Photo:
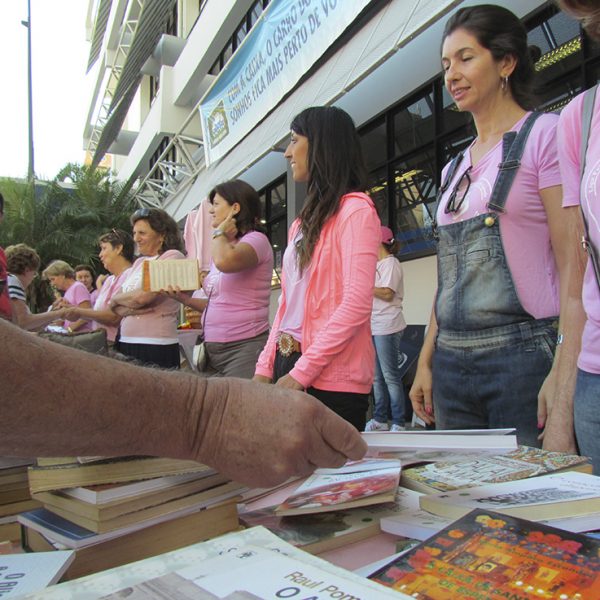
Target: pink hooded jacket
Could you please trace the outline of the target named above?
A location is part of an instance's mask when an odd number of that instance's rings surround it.
[[[377,257],[380,238],[380,222],[372,201],[365,193],[353,193],[343,196],[338,212],[324,225],[314,251],[306,294],[302,335],[302,355],[290,372],[291,376],[306,388],[311,387],[324,390],[367,394],[371,390],[374,374],[374,353],[370,325]],[[272,377],[280,320],[286,309],[286,287],[284,278],[279,306],[267,343],[258,360],[255,374]],[[296,219],[289,230],[289,244],[295,237],[301,222]]]

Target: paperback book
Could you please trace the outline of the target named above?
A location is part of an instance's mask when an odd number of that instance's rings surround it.
[[[453,600],[459,598],[478,600],[510,599],[515,600],[530,600],[543,598],[549,600],[600,599],[600,542],[584,535],[571,533],[522,519],[481,509],[474,510],[371,575],[371,579],[411,597],[432,600]]]
[[[404,467],[410,464],[447,460],[447,454],[456,454],[456,460],[463,460],[467,457],[475,457],[485,453],[493,455],[507,453],[517,449],[516,435],[508,433],[480,434],[451,431],[428,431],[386,432],[365,432],[361,434],[368,445],[368,454],[372,456],[389,457],[399,459]]]
[[[350,590],[361,592],[353,595],[355,599],[402,598],[406,597],[291,546],[261,526],[235,532],[126,565],[77,580],[64,583],[45,589],[44,594],[30,596],[47,600],[90,600],[120,592],[120,597],[133,598],[152,598],[146,593],[147,587],[139,589],[140,584],[171,574],[175,575],[175,580],[179,582],[181,577],[194,577],[193,568],[204,569],[215,575],[229,580],[225,585],[246,581],[239,570],[233,578],[233,565],[226,559],[231,556],[234,562],[253,561],[256,568],[249,568],[251,578],[269,579],[271,583],[281,581],[282,572],[279,565],[272,564],[267,560],[258,562],[253,556],[243,557],[248,547],[259,548],[276,556],[287,558],[292,561],[292,571],[288,571],[289,562],[285,567],[285,575],[301,572],[307,577],[305,583],[288,578],[283,580],[289,589],[278,597],[310,598],[320,592],[322,598],[329,600],[345,598],[349,600],[352,596]],[[326,597],[320,589],[307,587],[312,574],[315,583],[319,581],[339,581],[338,590],[329,590]],[[270,593],[249,591],[257,598],[277,597]],[[204,582],[214,591],[217,584],[217,579]],[[173,593],[172,587],[167,597],[183,597]],[[227,597],[224,592],[217,592],[217,598]],[[219,566],[213,559],[226,561]],[[254,598],[246,595],[236,598]],[[202,598],[199,593],[193,597]]]
[[[263,526],[287,542],[312,554],[317,554],[359,541],[380,533],[380,522],[386,517],[397,514],[403,502],[404,493],[398,488],[394,502],[348,509],[291,516],[278,516],[275,512],[275,506],[240,513],[240,520],[246,527]],[[418,509],[418,497],[416,503]]]
[[[276,508],[275,513],[280,516],[306,514],[352,508],[394,501],[395,495],[399,482],[401,468],[399,461],[389,460],[368,461],[361,463],[350,463],[339,469],[333,469],[323,472],[317,471],[297,488],[295,492]]]
[[[161,476],[205,472],[211,469],[207,466],[194,461],[163,458],[134,456],[105,459],[100,461],[82,464],[78,462],[49,466],[35,466],[29,468],[29,485],[32,493],[87,485],[124,482],[147,479]]]
[[[420,497],[420,507],[427,511],[454,519],[458,518],[476,508],[491,510],[536,521],[572,517],[600,512],[600,478],[592,475],[576,472],[556,473],[517,481],[492,484],[438,494],[424,495]]]
[[[29,554],[0,554],[0,598],[14,598],[39,591],[47,586],[57,582],[72,562],[74,558],[74,551],[60,551]]]
[[[523,446],[519,446],[515,451],[499,455],[491,455],[483,454],[471,460],[456,462],[439,461],[421,466],[410,467],[402,470],[401,486],[428,494],[453,490],[487,484],[518,480],[553,472],[572,470],[592,473],[591,463],[586,457],[558,452],[550,452],[542,449]]]

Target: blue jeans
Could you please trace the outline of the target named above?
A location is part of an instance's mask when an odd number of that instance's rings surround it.
[[[437,429],[454,429],[497,428],[516,427],[518,444],[539,447],[537,423],[537,397],[541,386],[551,367],[557,330],[538,321],[533,323],[493,328],[488,336],[485,331],[473,332],[471,339],[464,338],[464,334],[455,340],[451,334],[439,334],[433,358],[433,393],[435,421]]]
[[[376,352],[375,361],[374,396],[374,411],[373,416],[376,421],[387,424],[388,418],[388,410],[391,406],[392,420],[393,424],[404,426],[405,420],[405,397],[399,367],[399,362],[401,354],[400,347],[403,331],[386,335],[374,335],[373,340]]]
[[[587,372],[578,369],[574,402],[575,433],[581,454],[592,459],[593,473],[600,476],[600,375]]]

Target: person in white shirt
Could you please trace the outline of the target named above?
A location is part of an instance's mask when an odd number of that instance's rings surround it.
[[[406,324],[402,311],[402,304],[404,291],[402,266],[395,255],[399,249],[399,244],[394,238],[394,234],[389,227],[381,226],[381,243],[379,247],[371,322],[371,327],[376,354],[375,361],[375,375],[373,388],[374,398],[374,407],[373,418],[366,424],[365,431],[388,430],[388,413],[391,407],[392,426],[391,431],[404,431],[405,417],[405,396],[399,368],[400,344]]]

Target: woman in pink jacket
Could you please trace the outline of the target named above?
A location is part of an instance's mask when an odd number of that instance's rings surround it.
[[[370,329],[372,297],[380,235],[380,222],[372,201],[363,191],[366,186],[366,173],[359,139],[350,115],[335,107],[315,107],[304,110],[291,123],[291,140],[284,155],[290,162],[294,181],[307,183],[307,196],[302,211],[290,228],[287,247],[283,260],[282,291],[278,310],[266,345],[257,363],[254,380],[307,391],[360,430],[364,430],[369,395],[374,375],[374,352]]]

